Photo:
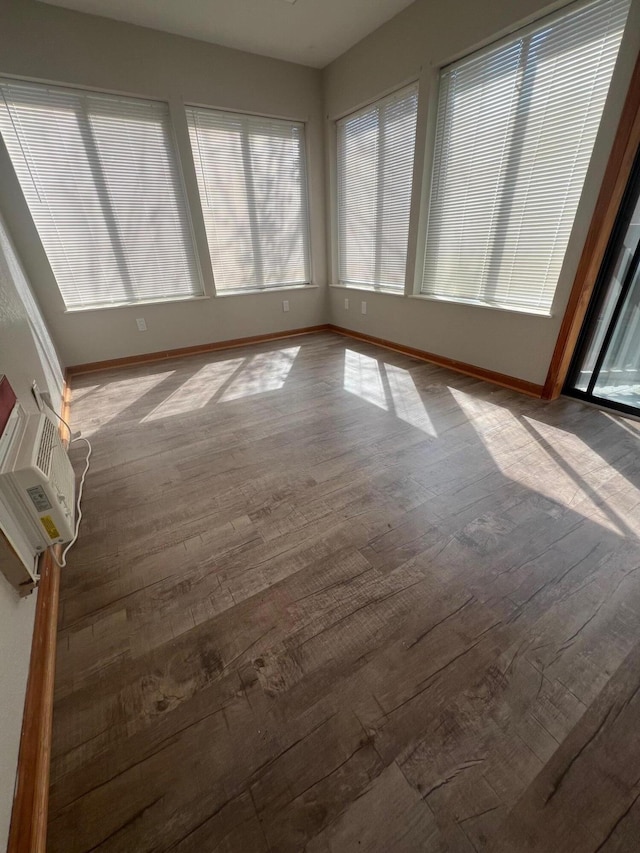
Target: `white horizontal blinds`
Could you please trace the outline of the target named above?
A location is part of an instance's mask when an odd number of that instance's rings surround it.
[[[173,146],[167,104],[20,82],[0,81],[0,129],[67,308],[78,308],[174,299],[201,295],[202,289],[195,259],[189,221]]]
[[[341,283],[403,291],[405,283],[407,248],[415,146],[418,87],[411,86],[337,122],[339,277]]]
[[[304,127],[302,123],[199,108],[187,107],[187,116],[201,200],[217,292],[309,283],[309,231]]]
[[[545,313],[550,310],[610,82],[628,10],[630,0],[599,0],[558,17],[546,19],[506,42],[448,66],[441,74],[433,172],[422,293],[459,300],[493,304]]]

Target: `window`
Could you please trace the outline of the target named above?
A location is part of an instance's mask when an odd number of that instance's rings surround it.
[[[309,282],[309,235],[304,125],[300,123],[192,107],[187,107],[187,117],[207,236],[217,291],[224,292],[305,284]]]
[[[194,253],[190,225],[171,137],[168,108],[164,103],[13,81],[0,81],[0,129],[67,309],[73,309],[188,298],[203,294]]]
[[[441,74],[434,161],[422,288],[422,293],[472,303],[486,304],[549,314],[609,86],[629,6],[629,0],[603,0],[546,19],[503,42],[446,67]]]
[[[418,89],[415,85],[405,89],[337,122],[338,220],[339,281],[344,284],[404,292],[415,144]]]

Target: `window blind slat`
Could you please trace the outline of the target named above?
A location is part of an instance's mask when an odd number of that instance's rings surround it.
[[[309,229],[304,125],[300,123],[187,106],[187,118],[216,287],[219,292],[309,283]]]
[[[171,134],[168,105],[158,102],[7,80],[0,82],[0,130],[66,306],[71,309],[189,298],[203,294],[193,247],[190,225]]]
[[[432,182],[421,293],[452,299],[549,313],[604,106],[629,7],[629,0],[600,0],[542,21],[510,40],[448,66],[441,73]]]
[[[418,86],[412,86],[337,122],[339,277],[340,283],[404,291],[407,249],[415,144]]]

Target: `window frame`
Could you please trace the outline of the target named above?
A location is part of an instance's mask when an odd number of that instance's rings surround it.
[[[193,169],[198,213],[202,220],[204,239],[203,248],[212,272],[212,288],[214,298],[226,298],[284,291],[318,289],[314,274],[312,212],[310,155],[309,146],[309,119],[287,115],[259,112],[202,103],[194,100],[182,101],[182,112],[187,136],[184,157],[189,159],[189,168]],[[308,280],[304,283],[256,285],[242,288],[220,288],[216,283],[216,276],[211,255],[197,173],[198,168],[195,159],[192,145],[187,112],[189,109],[207,111],[299,125],[303,128],[303,143],[301,148],[304,159],[304,181],[302,185],[305,193],[306,237],[306,249]]]
[[[430,100],[430,87],[424,85],[424,74],[404,80],[401,84],[393,86],[359,104],[329,118],[331,125],[330,142],[327,154],[329,165],[329,194],[328,198],[330,253],[329,261],[330,275],[329,287],[368,293],[375,293],[398,297],[410,296],[412,292],[415,263],[413,251],[415,240],[415,229],[413,225],[416,210],[421,202],[423,184],[422,179],[424,167],[422,153],[424,142],[424,133],[422,114],[425,100]],[[408,219],[408,226],[404,286],[400,288],[390,287],[376,284],[344,282],[340,278],[340,198],[339,179],[340,169],[338,159],[339,152],[338,129],[340,122],[366,112],[377,105],[413,89],[416,91],[416,122]]]
[[[630,12],[627,17],[619,46],[592,151],[557,280],[551,305],[548,309],[471,300],[456,296],[434,294],[422,292],[433,183],[437,174],[437,167],[435,162],[439,99],[443,72],[452,66],[471,58],[479,58],[519,39],[525,39],[545,25],[552,25],[556,22],[591,5],[594,0],[573,0],[546,13],[530,16],[473,46],[448,57],[429,70],[429,84],[426,138],[420,196],[416,254],[414,271],[409,298],[520,315],[532,316],[547,320],[556,317],[561,306],[564,302],[564,296],[559,292],[567,281],[567,268],[573,263],[569,256],[574,254],[576,223],[582,220],[583,205],[590,204],[585,194],[594,153],[597,148],[611,87],[619,60]]]
[[[198,286],[198,293],[173,297],[157,297],[132,301],[123,301],[104,304],[89,304],[78,306],[67,306],[56,276],[41,238],[5,142],[0,134],[0,149],[8,164],[29,220],[31,237],[37,244],[54,286],[52,290],[63,314],[74,314],[151,305],[168,305],[206,300],[210,298],[202,267],[199,242],[194,224],[194,211],[185,176],[184,153],[176,131],[174,109],[171,99],[140,93],[14,74],[1,72],[0,82],[31,85],[84,94],[134,100],[164,105],[166,110],[168,138],[176,167],[177,186],[186,216],[187,235],[189,239],[194,263],[194,281]]]

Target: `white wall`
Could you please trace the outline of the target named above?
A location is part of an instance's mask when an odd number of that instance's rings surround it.
[[[168,100],[179,120],[183,101],[307,121],[310,198],[312,278],[316,288],[224,297],[190,302],[67,313],[36,234],[5,149],[0,145],[0,205],[54,337],[68,365],[315,325],[326,321],[326,288],[322,97],[321,71],[44,4],[35,0],[2,0],[0,19],[0,73]],[[195,221],[206,291],[212,293],[212,277],[204,233]],[[184,174],[187,191],[197,199],[195,175]],[[176,128],[179,147],[188,149],[186,126]],[[134,322],[137,317],[145,317],[149,331],[139,333]],[[290,313],[282,313],[282,298],[289,299]]]
[[[62,378],[53,347],[3,223],[0,218],[0,373],[6,375],[24,407],[36,411],[29,389],[34,378],[41,389],[49,391],[56,406],[60,406]],[[0,571],[0,850],[5,849],[9,829],[23,710],[37,592],[22,600]],[[0,528],[5,529],[10,522],[0,503]]]
[[[33,0],[2,0],[0,35],[0,73],[166,99],[179,116],[182,101],[304,120],[307,124],[311,206],[312,272],[317,288],[286,292],[292,310],[283,314],[280,293],[233,296],[194,302],[67,314],[5,151],[0,144],[0,205],[48,325],[67,365],[319,324],[329,319],[340,325],[535,382],[544,380],[640,42],[640,0],[634,0],[627,30],[551,318],[336,288],[325,289],[328,256],[331,268],[336,246],[325,242],[325,151],[332,153],[333,119],[411,80],[420,79],[423,93],[427,91],[439,66],[546,10],[540,0],[495,0],[478,11],[477,0],[419,0],[321,72],[307,68],[53,7]],[[0,372],[6,372],[23,402],[30,407],[29,386],[34,377],[59,405],[61,378],[44,323],[30,295],[22,270],[0,219]],[[7,839],[36,596],[21,601],[0,574],[0,850]],[[434,101],[423,97],[419,114],[418,163],[431,156],[424,146]],[[418,218],[414,210],[410,234],[409,259],[417,257]],[[211,269],[202,250],[207,240],[199,233],[206,288],[211,292]],[[137,316],[145,316],[149,332],[139,334],[134,323]],[[187,190],[197,198],[197,187],[187,174]],[[360,314],[360,300],[368,301],[368,314]],[[344,296],[350,295],[350,311],[344,309]]]
[[[338,325],[537,383],[544,383],[601,182],[640,43],[640,0],[632,0],[632,8],[560,280],[551,318],[494,309],[333,287],[329,287],[329,317]],[[436,109],[434,83],[440,66],[565,3],[550,5],[539,0],[495,0],[480,5],[476,0],[418,0],[324,69],[324,79],[329,197],[334,196],[332,168],[335,133],[333,120],[412,80],[420,80],[420,106],[418,118],[416,188],[421,186],[423,164],[433,156],[425,140]],[[419,235],[418,206],[413,207],[409,241],[409,263],[416,262]],[[336,282],[335,240],[329,241],[330,281]],[[360,300],[367,301],[367,316],[360,314]],[[344,297],[349,296],[350,310],[344,310]]]
[[[345,289],[324,287],[328,279],[335,282],[334,241],[325,242],[325,187],[331,188],[333,119],[415,78],[421,82],[421,104],[419,113],[416,188],[422,184],[422,166],[432,153],[426,149],[427,125],[433,118],[433,98],[425,97],[441,65],[554,8],[537,0],[496,0],[478,12],[476,0],[419,0],[327,67],[324,72],[52,6],[32,0],[3,0],[0,34],[0,73],[166,99],[178,117],[183,101],[305,120],[307,124],[311,208],[312,276],[318,288],[221,297],[191,302],[66,313],[4,148],[0,143],[0,204],[47,321],[68,365],[332,322],[353,329],[534,382],[544,382],[640,42],[640,0],[632,0],[632,11],[550,319],[546,317],[383,294],[367,293],[368,315],[359,313],[360,294],[352,291],[349,311],[344,310]],[[207,291],[212,293],[212,276],[203,232],[199,231],[199,250]],[[414,205],[409,242],[409,261],[415,261],[418,251],[418,205]],[[188,192],[197,199],[195,176],[185,175]],[[147,320],[148,332],[139,333],[134,320],[141,316]],[[184,129],[177,128],[179,146],[189,146]],[[282,298],[289,298],[290,313],[282,312]]]
[[[37,592],[22,600],[0,572],[0,675],[2,686],[0,697],[0,780],[0,850],[6,850],[9,831],[14,790],[24,703],[26,688]]]

